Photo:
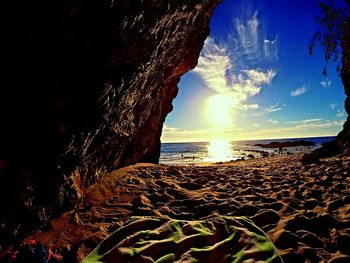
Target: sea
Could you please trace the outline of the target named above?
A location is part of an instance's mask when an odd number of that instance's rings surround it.
[[[273,155],[278,154],[278,149],[274,148],[265,148],[258,146],[254,146],[257,144],[267,144],[271,142],[279,142],[298,141],[302,140],[314,142],[315,146],[307,146],[287,147],[282,150],[284,154],[300,152],[311,151],[322,146],[323,144],[335,139],[335,136],[328,136],[326,137],[316,137],[298,138],[276,139],[255,140],[235,141],[215,140],[208,142],[161,143],[160,163],[165,164],[191,164],[203,162],[217,162],[232,161],[240,159],[258,158],[263,156],[263,154]]]

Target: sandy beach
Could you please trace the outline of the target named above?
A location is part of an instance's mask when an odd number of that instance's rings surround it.
[[[305,165],[300,162],[301,154],[294,154],[217,164],[175,166],[140,164],[116,170],[86,190],[84,198],[77,209],[51,221],[51,225],[46,231],[42,230],[32,235],[51,248],[57,260],[64,258],[64,262],[80,261],[88,254],[104,239],[108,237],[130,218],[159,218],[163,220],[182,220],[182,228],[191,220],[208,220],[225,216],[232,218],[243,216],[249,219],[262,230],[273,243],[284,262],[350,262],[350,156],[340,156],[321,160],[318,164]],[[155,254],[151,253],[140,261],[132,262],[155,262]],[[124,235],[127,239],[135,230],[131,225]],[[247,262],[258,262],[260,257],[252,256]],[[199,262],[225,262],[224,260],[208,261],[209,256]],[[173,257],[163,262],[173,262],[180,259]],[[160,250],[159,246],[155,245],[147,250]],[[213,227],[216,231],[216,237],[221,234],[217,228]],[[278,257],[272,262],[282,262]],[[220,243],[220,239],[214,239],[216,243]],[[177,247],[170,248],[176,252]],[[182,255],[187,251],[181,251]],[[137,231],[143,230],[139,227]],[[181,256],[175,253],[176,257]]]

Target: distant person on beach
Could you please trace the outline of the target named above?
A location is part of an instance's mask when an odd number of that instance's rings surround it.
[[[181,158],[185,157],[184,156],[182,152],[181,154]]]
[[[279,149],[278,154],[283,154],[283,149],[282,145],[279,145]]]

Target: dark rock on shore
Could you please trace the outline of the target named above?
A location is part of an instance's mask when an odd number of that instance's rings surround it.
[[[253,146],[257,146],[265,148],[271,148],[288,147],[305,146],[315,146],[315,143],[310,141],[300,140],[296,140],[298,141],[280,142],[273,142],[266,144],[256,144]]]
[[[338,140],[335,140],[331,141],[322,145],[323,146],[319,148],[314,151],[320,158],[325,158],[341,154],[341,150],[337,141]]]
[[[301,161],[304,164],[309,164],[318,163],[319,161],[319,156],[315,153],[311,152],[313,153],[306,153],[302,156]]]

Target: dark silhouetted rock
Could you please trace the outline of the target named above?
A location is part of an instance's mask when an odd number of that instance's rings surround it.
[[[262,157],[269,157],[269,153],[265,151],[262,151],[261,154]]]
[[[350,95],[350,18],[348,18],[346,25],[346,29],[343,37],[341,42],[342,46],[342,60],[341,77],[344,87],[346,97],[344,105],[347,115],[348,115],[346,121],[343,126],[343,130],[338,134],[337,139],[338,144],[342,153],[349,155],[350,153]],[[347,2],[350,7],[350,2],[347,0]]]
[[[253,146],[257,146],[265,148],[271,148],[288,147],[305,146],[315,146],[315,143],[310,141],[300,140],[296,140],[298,141],[279,142],[273,142],[266,144],[256,144]]]
[[[318,163],[319,161],[319,156],[315,153],[306,153],[302,156],[301,161],[302,163],[307,165],[309,164]]]
[[[11,57],[5,68],[12,70],[14,75],[9,77],[8,88],[1,89],[0,104],[1,119],[0,148],[0,175],[1,179],[0,204],[2,211],[0,218],[0,242],[11,242],[12,238],[29,231],[35,226],[42,225],[46,219],[76,205],[82,189],[116,168],[139,162],[159,163],[160,138],[165,117],[172,109],[172,101],[178,93],[177,85],[182,75],[196,65],[203,44],[209,33],[209,22],[212,12],[220,0],[180,0],[158,1],[153,0],[137,1],[126,0],[104,1],[74,1],[55,1],[51,10],[49,3],[42,5],[41,1],[25,2],[12,16],[14,27],[6,38],[14,51],[6,51]]]
[[[314,151],[320,158],[325,158],[337,155],[341,153],[341,151],[338,143],[337,140],[332,140],[334,141],[331,141],[322,145],[323,146],[319,148]]]

